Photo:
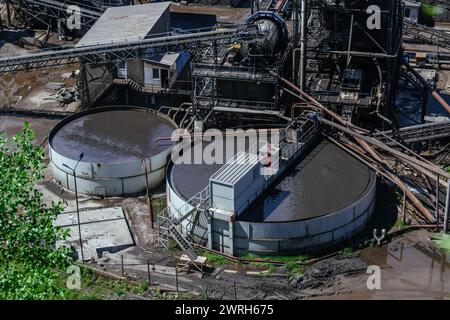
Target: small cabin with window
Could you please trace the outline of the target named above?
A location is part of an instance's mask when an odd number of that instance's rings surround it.
[[[189,61],[190,57],[189,53],[185,51],[175,53],[170,53],[159,55],[148,55],[142,59],[129,60],[118,65],[117,72],[117,79],[130,79],[149,90],[171,89],[177,79],[184,69]]]
[[[144,65],[144,84],[147,85],[158,86],[162,88],[171,88],[174,83],[177,79],[179,74],[181,74],[189,59],[189,53],[184,51],[179,53],[169,53],[164,55],[154,56],[149,58],[143,59]]]
[[[407,19],[417,23],[419,20],[420,13],[421,3],[420,1],[406,0],[404,2],[405,5],[404,14],[405,19]]]

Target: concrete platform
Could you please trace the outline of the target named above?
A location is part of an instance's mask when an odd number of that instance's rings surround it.
[[[104,251],[114,253],[129,247],[134,246],[134,240],[132,236],[121,206],[89,209],[80,209],[81,232],[83,245],[84,259],[89,261],[92,257],[97,258]],[[79,235],[78,230],[77,215],[76,211],[71,211],[60,214],[55,221],[55,225],[68,228],[70,232],[70,236],[65,243],[58,243],[62,245],[74,246],[79,252]]]

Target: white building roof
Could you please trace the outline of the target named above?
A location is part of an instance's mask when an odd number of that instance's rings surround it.
[[[165,12],[169,10],[171,1],[152,3],[149,4],[114,7],[108,8],[77,44],[76,47],[99,44],[104,44],[114,42],[124,41],[125,39],[134,40],[145,37],[149,34]]]
[[[167,53],[167,54],[155,56],[147,57],[149,58],[144,58],[143,60],[150,63],[154,63],[170,67],[174,65],[177,59],[180,55],[180,53]]]
[[[406,7],[420,7],[421,5],[422,4],[418,1],[410,0],[406,0],[402,1],[404,2]]]

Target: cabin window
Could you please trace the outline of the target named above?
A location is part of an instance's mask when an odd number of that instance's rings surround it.
[[[408,18],[411,16],[411,12],[410,8],[405,8],[405,17],[409,17]]]
[[[156,68],[153,68],[152,71],[153,80],[159,80],[160,78],[160,69]]]

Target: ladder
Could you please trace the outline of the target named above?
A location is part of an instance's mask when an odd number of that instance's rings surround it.
[[[169,208],[164,209],[157,217],[157,235],[159,244],[164,248],[168,248],[169,244],[169,238],[173,238],[177,243],[181,249],[185,251],[192,261],[196,260],[196,256],[190,243],[195,242],[194,238],[190,235],[190,233],[194,227],[192,223],[188,223],[191,227],[186,229],[185,236],[179,229],[180,225],[182,229],[182,222],[202,210],[208,207],[209,199],[209,186],[208,186],[196,194],[181,207],[174,210],[179,214],[183,213],[180,218],[175,219],[169,210]]]
[[[185,251],[187,255],[193,263],[197,258],[197,254],[194,252],[193,248],[189,242],[181,233],[173,223],[168,229],[168,230],[174,239],[183,251]]]

